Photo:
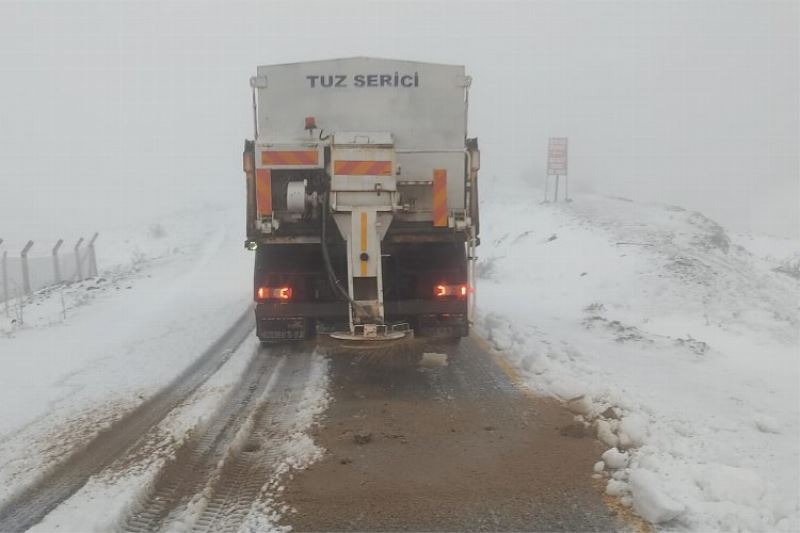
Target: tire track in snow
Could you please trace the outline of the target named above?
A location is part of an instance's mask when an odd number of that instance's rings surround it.
[[[245,371],[243,381],[236,385],[232,393],[217,411],[212,420],[198,435],[187,442],[176,452],[175,458],[164,466],[146,495],[131,511],[125,520],[122,529],[131,532],[149,532],[161,529],[162,525],[191,505],[190,497],[198,495],[217,464],[224,456],[225,452],[247,417],[252,413],[254,401],[274,385],[275,378],[285,362],[285,357],[281,357],[259,350],[254,355]]]
[[[33,482],[29,486],[7,500],[0,510],[0,531],[21,531],[32,527],[64,500],[70,497],[85,484],[89,477],[107,467],[159,422],[178,404],[183,401],[222,366],[255,327],[253,310],[249,307],[232,326],[195,361],[167,386],[99,434],[83,448],[77,451]]]
[[[287,360],[274,387],[268,388],[263,399],[236,436],[227,456],[209,480],[196,516],[190,526],[192,531],[225,532],[271,529],[272,523],[278,513],[273,507],[275,494],[284,475],[290,470],[316,458],[317,449],[304,434],[314,415],[314,407],[321,407],[313,399],[327,381],[327,362],[315,353],[295,354]]]

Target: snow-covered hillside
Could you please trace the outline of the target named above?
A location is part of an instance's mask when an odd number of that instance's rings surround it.
[[[748,235],[731,240],[724,229],[701,214],[673,207],[591,195],[576,195],[571,203],[541,204],[541,192],[524,184],[485,180],[483,184],[482,223],[478,292],[481,331],[518,365],[526,383],[535,391],[560,398],[576,413],[577,433],[596,434],[610,449],[595,467],[598,476],[608,477],[607,490],[664,530],[719,530],[796,531],[800,529],[799,484],[799,419],[798,278],[775,266],[792,265],[792,252],[800,252],[800,244]],[[769,256],[777,249],[788,257]]]
[[[252,255],[242,248],[242,215],[238,209],[205,209],[164,218],[151,225],[113,233],[107,231],[98,245],[99,277],[66,286],[39,291],[20,308],[20,301],[11,302],[11,315],[0,314],[0,501],[91,439],[98,432],[152,396],[182,372],[250,308],[251,297]],[[224,388],[217,386],[210,396],[224,397]],[[238,356],[236,364],[242,367],[250,353]],[[197,413],[190,417],[184,431],[196,423]],[[232,385],[238,376],[234,369],[227,378]]]

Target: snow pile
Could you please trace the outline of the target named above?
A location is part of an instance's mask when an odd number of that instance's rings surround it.
[[[800,252],[788,258],[783,260],[775,269],[776,273],[777,272],[783,273],[792,277],[800,280]]]
[[[627,467],[629,460],[629,454],[625,452],[621,452],[615,447],[609,449],[601,455],[605,466],[611,469],[617,469]]]
[[[685,506],[673,499],[662,490],[663,481],[658,478],[653,472],[645,469],[633,469],[629,475],[629,487],[635,496],[633,500],[634,510],[643,518],[653,523],[660,523],[667,522],[679,516],[685,511]]]
[[[608,447],[594,474],[608,477],[607,489],[644,518],[671,530],[745,530],[794,531],[800,529],[800,499],[798,495],[800,433],[798,280],[775,268],[800,249],[797,241],[733,235],[703,215],[678,208],[589,195],[577,195],[572,203],[539,204],[540,193],[522,184],[484,183],[478,292],[479,330],[521,370],[530,388],[559,399]]]

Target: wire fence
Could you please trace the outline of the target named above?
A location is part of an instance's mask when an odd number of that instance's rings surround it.
[[[0,239],[0,302],[5,304],[7,314],[9,301],[15,298],[27,297],[44,288],[61,284],[74,282],[97,276],[97,268],[95,244],[99,234],[95,233],[89,241],[79,238],[72,247],[62,252],[64,241],[60,238],[49,250],[49,255],[28,257],[35,243],[29,240],[24,247],[16,253],[2,248],[3,239]]]

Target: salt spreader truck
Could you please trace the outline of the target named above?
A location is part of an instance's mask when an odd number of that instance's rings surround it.
[[[251,78],[255,139],[246,141],[243,155],[247,194],[246,247],[255,251],[254,290],[257,337],[264,342],[300,340],[324,333],[337,339],[390,342],[411,336],[454,340],[468,334],[472,312],[474,263],[479,227],[477,175],[480,164],[477,138],[466,138],[470,80],[462,66],[359,57],[257,67],[257,75]]]

